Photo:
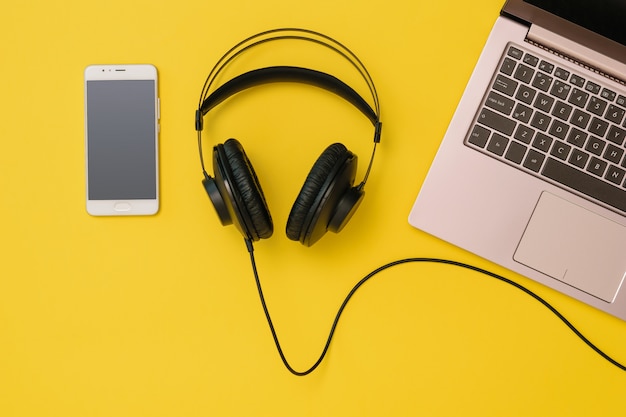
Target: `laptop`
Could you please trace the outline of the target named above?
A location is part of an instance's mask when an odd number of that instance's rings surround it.
[[[626,321],[626,25],[626,0],[508,0],[496,21],[409,216],[409,223],[415,227]]]

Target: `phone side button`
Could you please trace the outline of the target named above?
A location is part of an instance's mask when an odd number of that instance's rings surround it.
[[[120,202],[122,203],[116,203],[114,206],[114,210],[118,212],[126,212],[131,210],[132,206],[128,203]]]

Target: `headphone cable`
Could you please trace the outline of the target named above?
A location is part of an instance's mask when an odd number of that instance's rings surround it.
[[[379,267],[369,273],[353,286],[345,298],[336,314],[324,347],[318,359],[311,367],[304,371],[297,371],[290,365],[282,349],[265,300],[261,285],[255,260],[253,244],[252,240],[244,239],[249,253],[256,284],[263,310],[267,320],[275,344],[282,362],[291,373],[297,376],[304,376],[310,374],[320,365],[327,353],[341,316],[349,301],[360,287],[376,275],[386,270],[399,265],[411,263],[432,263],[449,265],[477,272],[511,285],[529,295],[547,308],[566,325],[579,338],[589,347],[606,360],[621,370],[626,372],[626,366],[612,358],[588,339],[566,318],[552,305],[536,293],[520,284],[496,273],[471,265],[456,261],[444,259],[427,257],[405,258],[390,262]]]

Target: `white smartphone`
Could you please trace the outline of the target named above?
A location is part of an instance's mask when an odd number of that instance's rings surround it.
[[[158,144],[160,109],[156,68],[152,65],[91,65],[84,70],[85,88],[85,140],[86,158],[87,212],[92,215],[154,215],[159,208]]]

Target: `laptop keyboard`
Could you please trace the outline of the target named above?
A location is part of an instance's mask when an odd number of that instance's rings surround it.
[[[489,90],[476,116],[465,143],[501,161],[549,181],[559,186],[603,203],[624,214],[626,210],[626,95],[584,77],[545,59],[524,51],[522,47],[510,45],[505,51]]]

